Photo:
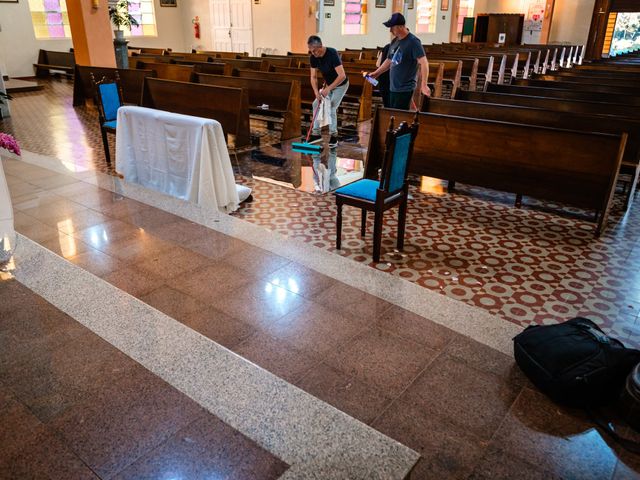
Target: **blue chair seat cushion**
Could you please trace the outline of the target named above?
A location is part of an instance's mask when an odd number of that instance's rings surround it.
[[[376,180],[366,179],[362,179],[339,188],[335,192],[336,195],[343,195],[362,199],[375,202],[376,198],[376,193],[380,186],[380,182]]]
[[[116,129],[117,120],[113,120],[111,121],[110,121],[103,123],[103,127],[108,128]]]

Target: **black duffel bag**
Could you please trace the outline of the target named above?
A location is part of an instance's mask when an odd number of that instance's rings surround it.
[[[589,407],[602,405],[616,399],[624,386],[626,378],[634,367],[640,360],[640,351],[626,348],[620,341],[609,337],[594,323],[589,319],[578,317],[561,324],[545,326],[530,326],[514,338],[514,353],[517,364],[533,383],[556,402],[572,406]]]

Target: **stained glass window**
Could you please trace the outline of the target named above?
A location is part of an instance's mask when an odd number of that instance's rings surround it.
[[[29,4],[35,35],[37,39],[48,39],[71,38],[71,34],[67,9],[65,0],[29,0]]]
[[[357,35],[366,33],[367,5],[366,0],[344,0],[343,18],[342,27],[342,33],[345,35]]]
[[[640,13],[636,12],[619,12],[615,20],[615,25],[612,36],[610,51],[610,55],[613,56],[636,51],[640,49]]]
[[[137,26],[132,26],[130,34],[127,28],[125,30],[125,36],[157,36],[153,0],[129,0],[129,12],[137,21],[139,25]]]
[[[437,0],[417,0],[416,9],[416,14],[417,18],[416,23],[416,31],[419,33],[435,33],[436,29],[436,16]]]

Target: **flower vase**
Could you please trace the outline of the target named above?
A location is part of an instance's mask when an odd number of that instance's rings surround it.
[[[123,41],[124,39],[124,31],[122,30],[116,30],[114,31],[115,39],[119,41]]]

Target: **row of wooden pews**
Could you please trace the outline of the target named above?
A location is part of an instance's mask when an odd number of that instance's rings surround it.
[[[532,73],[529,79],[513,79],[511,85],[489,83],[486,91],[458,90],[455,99],[431,99],[422,105],[421,126],[411,167],[413,173],[449,180],[450,189],[457,181],[515,193],[517,206],[521,204],[523,195],[559,202],[595,211],[596,235],[605,228],[620,173],[626,176],[624,208],[629,208],[634,197],[640,169],[640,65],[634,57],[626,61],[615,60],[562,68],[552,73]],[[372,129],[366,174],[372,178],[379,167],[375,161],[384,143],[385,125],[390,115],[398,116],[400,120],[410,119],[412,113],[384,110],[377,112]]]

